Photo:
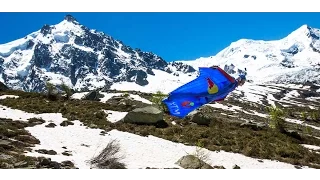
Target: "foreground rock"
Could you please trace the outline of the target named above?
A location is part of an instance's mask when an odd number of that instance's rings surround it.
[[[114,110],[119,111],[119,110],[128,112],[133,110],[137,108],[141,108],[146,107],[151,105],[143,102],[136,100],[129,96],[129,94],[124,94],[119,96],[114,96],[106,101],[105,103],[114,108],[111,109]]]
[[[213,167],[205,162],[196,157],[197,156],[191,155],[186,155],[179,159],[176,163],[178,165],[185,169],[213,169]]]
[[[148,106],[141,108],[137,108],[131,111],[124,117],[123,122],[127,123],[146,124],[156,124],[162,121],[163,121],[163,112],[157,108],[153,106]]]
[[[100,94],[98,90],[94,90],[90,92],[83,97],[82,100],[87,100],[96,101],[100,101],[100,98],[102,98],[105,96],[102,94]]]
[[[245,122],[240,125],[240,127],[246,127],[251,128],[251,129],[256,131],[259,130],[266,129],[268,127],[267,124],[259,122],[247,121],[249,122]]]

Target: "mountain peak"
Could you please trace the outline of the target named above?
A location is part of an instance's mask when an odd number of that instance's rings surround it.
[[[64,17],[64,21],[65,20],[69,22],[71,22],[75,24],[80,24],[78,22],[72,15],[68,14]]]
[[[311,27],[306,24],[303,25],[299,27],[299,28],[292,32],[308,32],[311,30],[309,29],[313,29]]]
[[[28,91],[42,91],[46,89],[45,82],[49,81],[55,85],[59,85],[63,82],[75,90],[90,90],[103,87],[109,88],[114,84],[122,82],[128,82],[143,86],[153,82],[147,79],[150,76],[155,76],[154,70],[163,71],[174,76],[179,76],[180,73],[192,73],[196,70],[187,65],[179,64],[175,63],[169,64],[159,56],[151,52],[146,52],[141,50],[136,51],[119,40],[116,40],[112,37],[96,31],[81,24],[71,15],[66,15],[62,21],[56,24],[52,25],[45,24],[40,30],[36,32],[9,44],[0,46],[0,75],[0,80],[10,88]]]
[[[311,27],[306,24],[305,24],[301,26],[292,32],[287,36],[287,38],[294,39],[309,36],[310,32],[312,29]]]

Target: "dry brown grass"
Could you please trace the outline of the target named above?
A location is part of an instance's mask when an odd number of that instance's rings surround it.
[[[53,112],[60,112],[69,120],[73,120],[78,119],[87,126],[93,126],[106,130],[116,129],[145,136],[152,135],[165,139],[190,145],[197,145],[198,140],[202,142],[204,147],[210,150],[222,150],[239,153],[252,157],[260,158],[273,159],[298,165],[307,165],[318,168],[318,166],[313,164],[320,164],[320,155],[312,152],[299,144],[307,144],[320,145],[320,140],[303,134],[301,140],[290,137],[285,134],[267,129],[255,131],[247,127],[240,127],[240,123],[233,122],[229,120],[224,116],[220,115],[221,110],[213,112],[218,115],[214,118],[209,126],[201,126],[195,125],[185,120],[178,120],[172,116],[165,115],[165,121],[170,125],[165,128],[159,128],[149,125],[142,125],[126,124],[121,122],[115,123],[111,123],[107,121],[107,117],[102,112],[103,109],[107,110],[126,111],[132,107],[121,107],[94,101],[68,100],[60,99],[56,101],[51,101],[42,95],[30,93],[13,92],[11,94],[20,95],[20,99],[8,99],[0,100],[0,104],[30,112],[36,113]],[[263,108],[256,107],[260,112],[267,113]],[[170,121],[177,120],[177,125],[172,125]],[[249,109],[252,104],[248,104],[247,108]],[[251,115],[250,118],[258,118]]]
[[[126,165],[120,161],[124,158],[121,154],[121,149],[119,143],[118,144],[117,140],[111,140],[103,150],[95,157],[90,160],[90,163],[93,167],[101,169],[126,169]]]

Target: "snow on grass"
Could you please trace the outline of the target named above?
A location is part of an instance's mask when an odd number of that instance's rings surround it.
[[[268,94],[267,96],[267,100],[270,105],[275,106],[276,106],[275,103],[275,102],[279,100],[275,99],[273,95],[272,94]]]
[[[305,87],[301,85],[289,84],[285,85],[273,84],[258,84],[247,82],[244,86],[238,87],[232,92],[228,95],[239,95],[240,99],[239,100],[252,102],[256,103],[263,104],[263,100],[267,100],[268,104],[275,106],[275,102],[282,103],[288,103],[294,105],[304,106],[306,103],[300,103],[289,99],[299,96],[298,95],[296,90],[291,91],[283,98],[279,100],[274,98],[273,94],[280,92],[284,88],[288,88],[305,89]],[[148,75],[147,79],[149,84],[145,86],[140,86],[133,82],[122,82],[114,83],[111,87],[111,89],[124,90],[133,90],[150,93],[155,93],[160,90],[163,93],[167,94],[184,84],[196,78],[196,76],[192,75],[190,76],[186,74],[182,74],[178,77],[174,76],[173,74],[169,74],[163,71],[158,70],[154,70],[155,76]]]
[[[111,110],[104,110],[104,111],[107,115],[107,120],[113,123],[116,122],[120,121],[121,120],[126,116],[128,112],[113,111]]]
[[[307,126],[313,128],[317,130],[320,130],[320,127],[315,126],[304,123],[304,121],[297,120],[295,119],[285,118],[285,121],[293,123],[302,125]]]
[[[294,98],[296,98],[300,96],[300,95],[297,90],[294,90],[290,91],[291,92],[285,94],[285,97],[281,98],[281,101],[289,101],[293,102],[293,101],[289,99]]]
[[[25,120],[32,117],[42,117],[46,122],[43,124],[25,128],[34,136],[40,140],[40,144],[32,148],[32,152],[27,152],[26,155],[33,156],[43,156],[51,158],[54,161],[61,162],[67,160],[72,161],[79,169],[89,169],[90,165],[88,161],[99,154],[111,140],[118,140],[120,147],[120,154],[125,156],[122,162],[126,164],[127,168],[134,169],[150,167],[155,168],[180,168],[176,163],[182,156],[195,153],[197,147],[193,146],[187,146],[183,144],[173,142],[152,136],[145,137],[129,133],[116,130],[112,130],[104,135],[100,135],[102,129],[91,129],[86,127],[78,120],[73,121],[75,125],[70,125],[65,127],[58,125],[65,120],[60,113],[52,113],[38,114],[28,113],[18,110],[11,109],[1,105],[0,112],[0,118],[6,118],[19,119],[18,116]],[[277,161],[265,160],[261,162],[256,159],[239,154],[222,151],[211,151],[204,149],[204,151],[208,156],[208,163],[213,166],[216,165],[221,165],[228,169],[232,168],[236,164],[243,169],[261,168],[284,169],[288,168],[293,169],[294,165]],[[34,151],[38,149],[44,149],[57,151],[57,155],[53,155],[41,154]],[[44,127],[50,122],[55,123],[57,126],[53,128],[48,128]],[[72,156],[65,156],[61,154],[67,150]],[[119,115],[113,115],[118,116],[112,120],[119,118]]]
[[[304,99],[310,101],[319,102],[320,101],[320,97],[308,97]]]
[[[56,133],[52,132],[46,132],[39,126],[29,130],[38,137],[44,137],[39,140],[49,142],[40,147],[46,149],[58,149],[58,155],[46,155],[56,161],[62,161],[68,159],[74,162],[76,166],[83,170],[91,167],[85,162],[95,156],[105,147],[107,143],[114,139],[119,141],[121,149],[121,155],[124,155],[122,162],[126,164],[128,169],[134,169],[150,167],[157,168],[181,168],[174,163],[184,155],[193,154],[196,150],[196,146],[187,146],[180,143],[176,143],[152,136],[144,137],[129,133],[116,130],[113,130],[109,132],[104,136],[99,135],[100,131],[95,129],[86,129],[76,121],[75,120],[75,125],[64,128],[59,127],[48,130],[53,131],[57,131]],[[220,152],[216,152],[205,150],[209,157],[208,163],[212,165],[221,165],[227,168],[231,168],[236,164],[243,169],[250,168],[294,168],[294,166],[290,164],[267,160],[262,163],[253,158],[247,157],[243,155],[221,151]],[[67,147],[67,151],[71,151],[72,156],[65,157],[59,154],[63,151],[62,146]],[[54,136],[56,134],[64,135],[59,138]],[[40,155],[36,153],[27,153],[30,155]],[[90,147],[88,147],[81,145],[82,143]],[[67,131],[63,129],[68,129]]]
[[[262,104],[261,99],[262,99],[261,96],[257,95],[253,93],[246,93],[245,96],[245,98],[240,98],[245,100],[248,101],[255,102],[261,104]]]
[[[300,144],[306,148],[313,150],[320,150],[320,147],[319,146],[304,144]]]
[[[231,93],[237,94],[241,96],[243,93],[244,97],[240,97],[240,99],[247,101],[249,101],[262,104],[261,100],[266,99],[268,103],[269,104],[275,106],[275,102],[280,103],[286,103],[294,105],[303,106],[307,106],[308,104],[306,103],[298,102],[291,99],[292,98],[296,98],[300,97],[300,95],[297,90],[293,90],[285,94],[285,97],[284,97],[279,100],[275,98],[274,98],[273,94],[277,92],[280,92],[281,88],[277,89],[276,87],[271,86],[265,87],[254,84],[246,83],[243,87],[239,87],[234,91]],[[297,88],[301,86],[293,85],[285,85],[282,87],[286,87]],[[317,102],[318,101],[316,100],[320,98],[305,98],[309,101],[313,101]],[[316,108],[312,106],[311,106],[310,108]],[[283,106],[287,106],[289,105],[285,105]]]
[[[229,106],[231,107],[222,104],[220,103],[217,103],[213,104],[205,104],[208,106],[215,107],[213,108],[218,108],[226,110],[233,111],[237,110],[242,111],[242,107],[234,105]]]
[[[46,155],[40,154],[34,151],[28,153],[25,155],[34,156],[43,156],[48,157],[55,161],[61,162],[66,160],[70,160],[74,163],[76,167],[89,169],[91,167],[85,162],[89,160],[95,155],[96,151],[97,152],[103,148],[101,145],[108,142],[109,138],[99,135],[102,130],[96,129],[89,129],[82,125],[82,123],[76,120],[77,121],[73,121],[74,125],[70,125],[66,127],[60,126],[59,125],[53,128],[48,128],[44,127],[45,124],[27,128],[26,129],[30,131],[32,135],[40,140],[40,145],[36,145],[32,150],[41,149],[53,150],[57,152],[57,155]],[[57,124],[61,123],[63,119],[59,118],[60,119],[52,119],[53,123]],[[65,156],[61,154],[65,151],[68,151],[73,156]],[[61,148],[66,146],[66,149]]]
[[[141,97],[138,95],[129,94],[129,98],[130,97],[137,101],[140,101],[147,104],[152,104],[152,102],[146,99]]]
[[[2,95],[1,97],[0,95],[0,99],[13,98],[19,98],[19,96],[13,95]]]
[[[90,92],[83,92],[79,93],[75,93],[70,97],[73,99],[82,99],[85,95],[89,93]]]
[[[240,95],[240,97],[241,100],[252,102],[256,103],[263,104],[262,100],[266,99],[270,105],[274,105],[274,101],[279,101],[275,99],[272,94],[281,91],[279,90],[268,87],[261,86],[256,84],[249,83],[245,83],[245,85],[237,88],[235,91],[231,92],[231,94],[235,94]],[[242,96],[243,94],[243,97],[241,97]]]
[[[267,114],[260,113],[258,112],[254,112],[254,116],[255,115],[266,118],[270,115]]]
[[[284,88],[288,88],[298,90],[307,90],[311,87],[309,86],[305,86],[302,84],[293,84],[287,83],[281,84],[269,83],[268,86],[272,86],[273,88],[277,88],[281,89],[278,87]]]
[[[255,112],[255,111],[252,113],[251,113],[247,111],[243,110],[241,111],[247,114],[259,116],[265,118],[267,118],[269,115],[261,113]]]
[[[109,100],[111,98],[115,96],[120,96],[126,94],[124,93],[102,93],[104,92],[100,93],[104,95],[104,97],[100,99],[101,102],[105,102]],[[150,102],[150,101],[146,99],[141,97],[138,95],[129,94],[129,97],[137,101],[140,101],[147,104],[152,104],[152,102]]]
[[[120,96],[124,93],[106,93],[102,92],[99,94],[103,94],[105,96],[102,98],[100,98],[100,102],[105,102],[112,98],[112,97],[116,96]]]
[[[36,114],[32,113],[26,113],[23,111],[15,109],[12,109],[8,107],[0,105],[0,117],[3,118],[11,119],[16,120],[27,121],[27,119],[31,118],[36,116]]]
[[[217,104],[209,104],[207,105],[215,108],[218,108],[226,110],[233,111],[238,110],[243,112],[247,114],[259,116],[264,118],[268,118],[270,116],[267,114],[265,114],[253,111],[255,112],[251,113],[242,109],[242,108],[238,106],[234,106],[230,107],[226,106],[225,105],[216,103]],[[315,126],[304,123],[304,121],[302,121],[294,119],[286,118],[285,121],[292,123],[304,125],[315,129],[320,130],[320,127]]]
[[[104,103],[110,99],[115,96],[120,96],[126,94],[124,93],[111,93],[101,92],[99,93],[105,96],[102,98],[100,98],[100,102],[104,102]],[[137,101],[140,101],[147,104],[151,104],[153,103],[148,100],[139,96],[140,95],[129,94],[129,97]],[[80,92],[82,93],[77,93],[73,94],[71,98],[76,99],[80,99],[84,97],[87,93],[90,93],[88,92]]]

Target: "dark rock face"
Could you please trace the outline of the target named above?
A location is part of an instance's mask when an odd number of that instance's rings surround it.
[[[6,85],[1,82],[0,83],[0,91],[4,91],[9,89]]]
[[[82,25],[71,15],[64,16],[65,26],[45,25],[39,31],[26,36],[26,43],[13,48],[12,52],[0,54],[0,72],[5,83],[8,87],[28,91],[40,92],[45,90],[46,81],[69,81],[73,89],[78,91],[87,90],[92,90],[98,88],[109,87],[114,83],[122,81],[134,82],[139,85],[144,86],[148,84],[147,77],[155,75],[153,69],[165,71],[172,74],[175,70],[184,73],[191,73],[197,71],[192,67],[183,63],[174,62],[168,63],[159,56],[151,52],[145,52],[138,48],[134,49],[120,41],[113,38],[103,33],[92,30]],[[15,73],[4,73],[7,69]],[[26,56],[31,59],[26,63]],[[29,54],[24,53],[27,49]],[[4,65],[4,61],[9,62]],[[63,29],[64,26],[68,28]]]

